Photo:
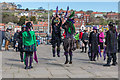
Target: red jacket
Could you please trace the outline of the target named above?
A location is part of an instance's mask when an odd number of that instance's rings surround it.
[[[66,37],[65,30],[63,34],[64,38]]]
[[[80,32],[79,35],[79,39],[82,39],[83,32]]]

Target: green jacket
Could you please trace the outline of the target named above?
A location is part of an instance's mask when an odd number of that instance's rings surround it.
[[[75,35],[75,39],[78,40],[79,40],[79,33]]]
[[[29,31],[31,35],[31,38],[29,38],[29,36],[27,32],[27,31],[23,32],[22,35],[23,45],[27,46],[31,46],[31,45],[35,44],[36,47],[37,45],[36,46],[36,41],[35,32],[33,31]]]

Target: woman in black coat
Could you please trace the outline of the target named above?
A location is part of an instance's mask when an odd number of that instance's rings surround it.
[[[22,34],[25,30],[25,27],[27,26],[23,25],[22,27],[22,31],[20,31],[19,35],[18,39],[19,38],[18,44],[18,48],[20,52],[21,63],[22,61],[23,63],[23,50],[22,43],[23,45],[22,40]]]
[[[91,59],[89,60],[93,61],[97,61],[95,59],[98,54],[98,50],[99,48],[98,47],[99,43],[98,45],[99,39],[99,35],[97,31],[97,27],[93,27],[93,30],[90,34],[89,40],[89,44],[91,49]]]
[[[108,57],[107,60],[107,64],[103,65],[104,66],[110,66],[111,59],[113,59],[113,64],[111,64],[115,66],[117,64],[116,59],[117,59],[116,55],[117,51],[117,34],[116,29],[114,25],[114,23],[110,22],[109,24],[109,28],[111,28],[107,31],[106,36],[106,42],[105,42],[107,57]]]

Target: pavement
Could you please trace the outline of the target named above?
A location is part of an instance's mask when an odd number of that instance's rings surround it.
[[[33,69],[27,70],[24,69],[25,66],[23,62],[22,64],[20,61],[20,56],[19,52],[16,52],[11,49],[9,50],[11,51],[4,51],[0,52],[0,56],[2,53],[2,60],[0,60],[2,64],[2,67],[0,67],[3,70],[0,70],[1,73],[2,71],[2,78],[118,78],[118,65],[116,66],[107,67],[103,67],[103,63],[104,64],[107,62],[103,60],[103,57],[98,59],[97,61],[93,62],[89,61],[89,59],[87,53],[80,53],[80,49],[77,49],[77,50],[73,52],[73,64],[70,65],[70,64],[65,65],[64,63],[65,61],[64,51],[62,45],[61,47],[61,51],[60,58],[56,56],[55,58],[53,57],[52,56],[52,50],[51,45],[40,45],[37,49],[37,54],[39,63],[37,64],[34,60],[33,65]]]

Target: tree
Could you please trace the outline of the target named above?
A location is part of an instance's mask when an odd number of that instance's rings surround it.
[[[7,12],[3,12],[2,15],[2,22],[7,24],[7,23],[11,22],[16,23],[18,23],[18,17],[13,15],[12,13]]]
[[[27,9],[26,7],[25,11],[29,11],[28,7]]]
[[[21,16],[21,17],[18,24],[21,26],[24,24],[25,24],[26,18],[26,16]]]
[[[20,4],[17,5],[18,9],[19,9],[23,6]]]
[[[31,21],[35,22],[36,21],[36,17],[35,16],[31,16],[30,18],[30,22]]]
[[[43,7],[39,7],[38,10],[43,10]]]

